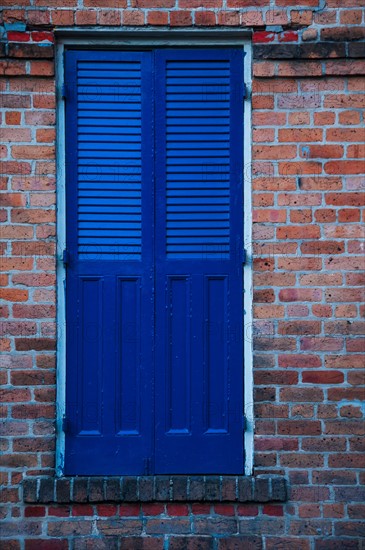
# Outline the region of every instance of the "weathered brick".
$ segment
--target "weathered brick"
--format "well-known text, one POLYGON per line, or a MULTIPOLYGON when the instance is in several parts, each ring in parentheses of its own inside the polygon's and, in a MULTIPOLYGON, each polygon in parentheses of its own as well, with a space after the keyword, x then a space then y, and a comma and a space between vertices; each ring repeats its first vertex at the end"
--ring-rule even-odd
POLYGON ((154 482, 153 478, 149 477, 145 477, 141 476, 143 477, 139 477, 138 482, 139 500, 143 502, 144 501, 149 501, 153 500, 154 496, 154 482))
POLYGON ((100 25, 107 26, 111 26, 120 25, 121 23, 121 12, 116 10, 105 9, 107 10, 102 10, 98 11, 97 16, 99 26, 100 25))
POLYGON ((199 26, 207 26, 207 27, 216 25, 216 16, 215 12, 211 11, 196 11, 195 14, 195 24, 199 26))
POLYGON ((187 496, 188 486, 188 480, 186 476, 174 476, 171 478, 171 482, 172 498, 175 500, 181 501, 186 500, 187 496))
MULTIPOLYGON (((170 534, 186 534, 190 532, 190 523, 188 519, 175 518, 153 519, 147 519, 146 524, 146 530, 147 534, 156 535, 169 533, 170 534)), ((197 528, 196 532, 200 533, 199 529, 197 528)))
POLYGON ((53 9, 51 13, 51 17, 53 25, 64 26, 73 25, 74 21, 74 11, 69 9, 53 9))
MULTIPOLYGON (((124 537, 120 539, 120 550, 162 550, 164 546, 164 542, 163 538, 159 537, 147 537, 124 537)), ((174 536, 171 540, 170 544, 170 548, 174 548, 173 547, 174 536)), ((184 538, 185 542, 186 540, 185 536, 184 538)), ((94 548, 94 546, 91 547, 94 548)))
POLYGON ((124 503, 120 505, 119 514, 122 517, 126 516, 127 517, 139 516, 140 515, 141 507, 139 503, 133 504, 124 504, 124 503))
POLYGON ((245 548, 248 550, 262 550, 262 541, 260 536, 248 535, 238 535, 240 536, 227 537, 218 539, 218 550, 240 550, 241 548, 245 548))
POLYGON ((127 477, 127 476, 123 478, 122 492, 123 498, 123 499, 127 501, 133 502, 138 501, 138 490, 137 479, 132 477, 127 477))
POLYGON ((61 522, 48 522, 47 534, 52 537, 63 537, 71 535, 75 536, 80 535, 86 535, 91 534, 92 529, 92 525, 91 521, 68 520, 64 520, 61 522))
POLYGON ((204 484, 203 477, 199 476, 192 476, 191 478, 190 476, 189 497, 192 501, 193 500, 199 501, 204 500, 205 490, 204 484))
POLYGON ((120 498, 120 480, 121 479, 117 478, 110 477, 106 479, 105 484, 105 497, 107 501, 112 501, 119 502, 120 498))
POLYGON ((53 502, 55 498, 55 487, 54 480, 52 479, 41 479, 40 481, 39 492, 39 499, 38 497, 39 502, 47 503, 48 502, 53 502))
POLYGON ((103 501, 104 497, 104 478, 98 477, 92 477, 89 479, 88 490, 88 501, 91 502, 98 502, 103 501))
POLYGON ((218 13, 218 23, 219 25, 230 26, 238 26, 240 23, 241 19, 241 15, 239 11, 224 11, 220 10, 218 13))
POLYGON ((137 26, 144 25, 145 17, 145 15, 143 11, 133 10, 123 10, 122 15, 122 20, 123 24, 128 26, 129 25, 137 26))
POLYGON ((253 500, 253 484, 251 479, 249 478, 240 477, 238 481, 238 497, 240 502, 250 501, 253 500))
MULTIPOLYGON (((19 25, 6 28, 9 47, 0 49, 0 56, 13 55, 0 61, 2 101, 3 146, 0 150, 2 203, 2 260, 1 297, 5 300, 0 381, 4 386, 4 406, 0 409, 5 434, 0 462, 11 485, 0 496, 6 503, 0 513, 12 523, 6 545, 15 548, 86 548, 188 548, 297 548, 301 550, 348 547, 358 549, 359 524, 363 511, 355 506, 364 500, 361 456, 364 343, 361 317, 365 312, 363 301, 362 216, 363 166, 362 119, 364 71, 360 0, 329 0, 324 9, 317 0, 303 0, 296 6, 289 0, 277 0, 273 7, 268 0, 204 0, 132 0, 85 2, 79 7, 74 0, 36 0, 31 10, 29 0, 18 5, 5 0, 2 22, 19 25), (254 331, 255 472, 269 475, 257 483, 246 477, 206 477, 156 476, 154 496, 151 478, 73 478, 69 495, 69 479, 59 480, 65 491, 55 491, 53 475, 54 462, 55 340, 55 172, 55 92, 52 26, 128 26, 157 25, 192 28, 194 22, 196 26, 254 27, 254 54, 252 91, 254 163, 244 173, 252 172, 254 331), (258 499, 286 500, 284 479, 271 476, 283 472, 292 483, 290 500, 284 509, 279 505, 231 504, 237 500, 253 500, 251 483, 258 499), (32 504, 37 500, 37 482, 39 478, 40 504, 23 509, 18 488, 23 474, 34 476, 32 504), (20 538, 18 531, 20 517, 33 524, 37 517, 43 521, 42 529, 27 526, 20 538), (190 511, 200 518, 197 527, 204 535, 191 534, 190 511), (71 506, 48 506, 57 496, 77 502, 71 506), (91 528, 94 513, 104 518, 91 528), (272 490, 259 495, 259 485, 272 490), (147 534, 140 534, 147 516, 147 534), (139 500, 159 500, 140 506, 139 500), (224 500, 213 508, 212 501, 224 500)), ((24 500, 31 498, 24 482, 24 500)))
POLYGON ((77 476, 73 481, 73 490, 72 497, 74 502, 82 503, 87 502, 88 492, 88 484, 87 479, 81 478, 78 479, 77 476))
POLYGON ((9 46, 8 53, 9 57, 24 58, 30 59, 39 58, 49 58, 53 57, 54 53, 52 44, 44 44, 40 45, 32 43, 27 44, 23 43, 10 43, 9 46))

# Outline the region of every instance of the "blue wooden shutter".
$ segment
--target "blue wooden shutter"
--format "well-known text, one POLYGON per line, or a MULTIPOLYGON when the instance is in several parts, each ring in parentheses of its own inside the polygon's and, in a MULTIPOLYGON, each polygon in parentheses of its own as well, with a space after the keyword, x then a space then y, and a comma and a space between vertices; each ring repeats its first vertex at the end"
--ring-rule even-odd
POLYGON ((156 378, 155 382, 156 426, 155 468, 157 473, 239 473, 243 471, 243 422, 242 281, 242 210, 243 52, 238 50, 165 50, 156 52, 156 348, 156 378))
POLYGON ((151 232, 153 209, 151 200, 152 180, 152 90, 151 53, 67 51, 66 56, 67 246, 69 261, 67 272, 67 306, 66 441, 65 474, 142 474, 152 454, 152 349, 153 345, 152 266, 153 241, 151 232))
POLYGON ((243 469, 242 275, 242 50, 166 50, 153 52, 66 52, 67 249, 69 256, 67 272, 67 304, 66 441, 65 474, 216 473, 240 473, 243 469))

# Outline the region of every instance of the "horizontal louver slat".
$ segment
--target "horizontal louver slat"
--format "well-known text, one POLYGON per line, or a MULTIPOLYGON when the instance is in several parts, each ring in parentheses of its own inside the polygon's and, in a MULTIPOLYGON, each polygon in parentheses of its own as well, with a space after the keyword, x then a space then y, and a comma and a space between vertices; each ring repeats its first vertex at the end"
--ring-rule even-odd
POLYGON ((229 115, 230 95, 230 61, 201 61, 197 60, 173 61, 167 60, 166 65, 166 207, 167 214, 166 237, 167 256, 172 258, 185 257, 202 257, 208 253, 210 257, 223 257, 229 253, 230 158, 230 119, 229 115))
POLYGON ((78 240, 79 256, 84 257, 102 255, 104 259, 114 258, 116 253, 121 253, 122 258, 137 258, 141 252, 141 178, 142 162, 141 157, 142 137, 141 132, 142 108, 141 65, 139 61, 128 62, 127 61, 99 62, 79 61, 77 67, 77 114, 78 122, 77 145, 78 167, 78 240))

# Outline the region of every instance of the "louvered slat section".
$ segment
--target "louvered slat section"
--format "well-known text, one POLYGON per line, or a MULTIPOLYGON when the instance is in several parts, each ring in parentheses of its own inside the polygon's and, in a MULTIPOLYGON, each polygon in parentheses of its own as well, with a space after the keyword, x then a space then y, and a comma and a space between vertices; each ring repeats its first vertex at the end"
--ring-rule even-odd
POLYGON ((141 62, 116 60, 109 62, 102 62, 79 60, 77 64, 77 112, 78 122, 77 147, 78 169, 78 253, 81 259, 116 259, 139 259, 141 255, 141 183, 142 173, 141 150, 142 137, 141 132, 141 62))
POLYGON ((229 257, 230 197, 230 60, 222 60, 196 61, 192 60, 166 61, 166 162, 167 256, 171 258, 186 257, 229 257))

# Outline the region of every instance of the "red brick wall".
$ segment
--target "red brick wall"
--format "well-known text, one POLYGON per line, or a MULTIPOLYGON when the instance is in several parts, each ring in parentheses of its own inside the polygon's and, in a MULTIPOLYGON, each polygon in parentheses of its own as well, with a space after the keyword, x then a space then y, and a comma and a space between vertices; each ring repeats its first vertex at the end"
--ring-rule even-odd
POLYGON ((365 505, 363 446, 364 351, 363 252, 364 158, 363 108, 364 104, 364 13, 362 0, 302 0, 298 3, 287 0, 122 0, 26 0, 3 0, 0 72, 2 143, 0 148, 1 230, 1 362, 1 483, 2 548, 60 548, 193 549, 274 548, 330 550, 336 548, 363 548, 365 505), (55 354, 56 338, 55 265, 56 235, 54 28, 71 25, 205 27, 252 28, 254 51, 252 100, 253 116, 252 166, 245 166, 246 175, 252 171, 253 227, 255 440, 255 473, 285 474, 291 488, 287 504, 182 503, 178 504, 76 504, 24 505, 21 484, 23 477, 53 475, 55 463, 55 354))

